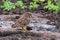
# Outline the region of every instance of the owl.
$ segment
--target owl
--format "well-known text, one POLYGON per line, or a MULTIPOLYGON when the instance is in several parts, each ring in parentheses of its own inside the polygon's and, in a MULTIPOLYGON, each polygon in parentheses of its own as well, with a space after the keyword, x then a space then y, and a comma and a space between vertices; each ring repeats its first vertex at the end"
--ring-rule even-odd
POLYGON ((30 12, 26 12, 28 13, 25 13, 22 15, 21 16, 18 20, 17 18, 17 22, 16 20, 15 24, 12 25, 13 28, 20 27, 24 30, 27 30, 27 25, 28 25, 30 21, 29 18, 33 17, 32 16, 30 12))

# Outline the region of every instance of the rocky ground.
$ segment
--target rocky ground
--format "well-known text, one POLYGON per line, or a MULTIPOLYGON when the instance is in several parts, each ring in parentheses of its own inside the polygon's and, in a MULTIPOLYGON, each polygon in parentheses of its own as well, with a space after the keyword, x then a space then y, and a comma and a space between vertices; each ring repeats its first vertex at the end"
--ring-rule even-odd
POLYGON ((12 25, 18 20, 22 20, 18 18, 21 18, 23 16, 24 19, 25 16, 22 15, 22 16, 20 15, 0 15, 0 40, 60 40, 60 35, 59 37, 60 33, 59 32, 60 30, 56 28, 57 26, 52 24, 53 23, 55 22, 53 22, 48 19, 43 17, 43 15, 33 14, 35 13, 32 14, 34 18, 30 18, 30 21, 28 25, 25 25, 31 28, 33 29, 29 31, 26 31, 26 32, 22 30, 20 31, 18 30, 22 29, 20 27, 14 28, 12 28, 12 25), (51 24, 47 24, 49 21, 51 24))
MULTIPOLYGON (((22 10, 19 8, 14 9, 16 10, 9 11, 5 11, 1 9, 0 10, 0 40, 60 40, 60 12, 57 14, 55 14, 55 13, 51 11, 45 10, 43 8, 44 5, 39 3, 40 7, 37 9, 32 10, 34 9, 31 10, 27 9, 22 10), (26 29, 30 29, 30 28, 32 29, 28 31, 22 30, 23 29, 19 26, 21 25, 21 27, 24 23, 26 27, 29 27, 26 29), (26 16, 29 11, 32 15, 32 18, 29 18, 30 15, 26 16), (14 25, 12 28, 13 23, 16 27, 18 24, 18 27, 14 28, 13 29, 14 25), (26 13, 26 15, 23 14, 26 13), (28 21, 28 22, 27 23, 27 21, 28 21)), ((32 1, 30 0, 22 0, 27 7, 29 3, 30 2, 32 1)), ((9 0, 14 3, 18 0, 9 0)), ((0 5, 2 5, 3 4, 0 0, 0 5)), ((48 0, 46 0, 46 1, 47 1, 48 0)))

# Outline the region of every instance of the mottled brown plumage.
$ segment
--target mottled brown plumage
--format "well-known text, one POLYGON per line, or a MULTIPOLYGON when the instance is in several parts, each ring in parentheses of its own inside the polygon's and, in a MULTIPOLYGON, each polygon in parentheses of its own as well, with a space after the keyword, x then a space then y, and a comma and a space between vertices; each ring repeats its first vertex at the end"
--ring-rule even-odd
POLYGON ((30 20, 28 19, 31 17, 31 13, 29 11, 28 13, 24 13, 15 23, 15 24, 12 25, 13 28, 20 27, 18 26, 22 27, 22 29, 26 30, 26 25, 29 24, 30 20))

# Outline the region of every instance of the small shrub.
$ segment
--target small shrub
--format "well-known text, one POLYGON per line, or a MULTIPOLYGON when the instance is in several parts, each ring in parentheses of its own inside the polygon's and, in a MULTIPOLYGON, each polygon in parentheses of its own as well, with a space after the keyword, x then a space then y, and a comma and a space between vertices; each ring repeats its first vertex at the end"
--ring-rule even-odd
POLYGON ((5 2, 9 0, 7 0, 2 0, 2 2, 5 2))
POLYGON ((37 7, 40 5, 36 4, 36 2, 30 2, 29 9, 34 9, 39 8, 37 7))
POLYGON ((52 10, 56 13, 58 13, 59 9, 59 7, 58 6, 53 4, 51 1, 52 0, 48 0, 48 2, 46 6, 44 6, 44 9, 52 10))
POLYGON ((32 1, 37 3, 40 2, 44 2, 46 0, 34 0, 32 1))
POLYGON ((22 1, 17 1, 15 4, 16 6, 22 8, 20 9, 25 9, 27 7, 25 6, 24 5, 22 1))
POLYGON ((44 2, 46 0, 39 0, 40 2, 44 2))
POLYGON ((37 2, 36 3, 40 1, 38 0, 33 0, 33 2, 37 2))
POLYGON ((56 0, 56 4, 59 8, 60 6, 60 0, 56 0))
POLYGON ((9 1, 4 1, 4 4, 0 7, 4 9, 2 10, 6 10, 9 11, 15 9, 15 7, 14 3, 13 3, 9 1))

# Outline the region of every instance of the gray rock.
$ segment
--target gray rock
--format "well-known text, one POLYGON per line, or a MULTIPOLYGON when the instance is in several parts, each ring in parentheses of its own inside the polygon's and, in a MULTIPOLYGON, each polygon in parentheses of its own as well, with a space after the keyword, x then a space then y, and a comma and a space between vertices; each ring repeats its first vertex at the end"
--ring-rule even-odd
POLYGON ((0 24, 1 28, 11 28, 12 24, 14 24, 14 22, 12 21, 0 21, 0 24))
POLYGON ((26 26, 31 27, 32 27, 32 29, 40 30, 45 29, 43 30, 47 29, 51 29, 49 30, 54 29, 57 27, 53 25, 44 24, 40 23, 30 23, 26 26))

